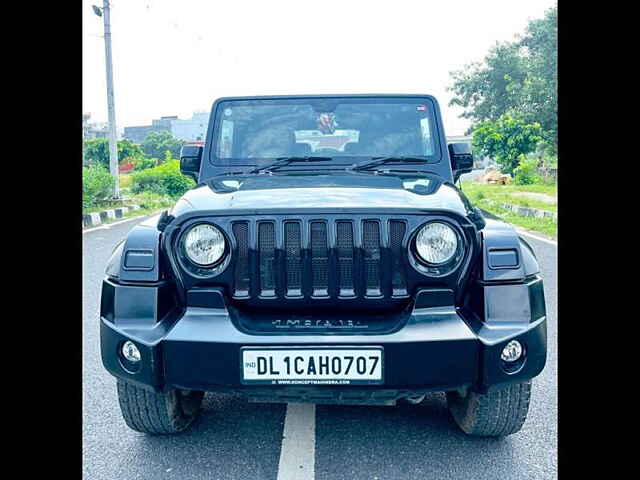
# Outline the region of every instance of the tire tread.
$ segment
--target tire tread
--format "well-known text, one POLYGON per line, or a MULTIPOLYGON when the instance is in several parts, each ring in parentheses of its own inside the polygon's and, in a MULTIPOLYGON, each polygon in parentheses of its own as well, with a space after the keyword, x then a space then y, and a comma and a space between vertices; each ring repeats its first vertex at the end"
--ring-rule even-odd
POLYGON ((484 394, 469 392, 467 396, 463 398, 456 392, 447 392, 448 407, 454 419, 460 428, 469 435, 498 437, 510 435, 519 431, 522 427, 526 419, 530 402, 531 388, 531 380, 526 382, 518 383, 484 394))
POLYGON ((174 391, 167 394, 162 394, 151 392, 122 380, 117 380, 117 390, 121 412, 125 423, 132 429, 139 432, 155 435, 160 435, 177 433, 188 427, 197 416, 197 412, 191 416, 186 415, 180 405, 181 397, 174 391), (177 403, 171 413, 170 405, 172 401, 177 403))

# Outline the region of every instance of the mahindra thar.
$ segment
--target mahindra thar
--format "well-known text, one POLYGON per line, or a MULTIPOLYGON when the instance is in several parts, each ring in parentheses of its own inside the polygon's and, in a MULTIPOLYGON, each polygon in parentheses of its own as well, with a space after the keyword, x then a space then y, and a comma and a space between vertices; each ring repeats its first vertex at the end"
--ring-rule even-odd
POLYGON ((510 225, 483 217, 454 183, 473 166, 469 143, 447 143, 437 99, 429 95, 314 95, 220 98, 213 105, 204 145, 184 145, 180 157, 181 172, 196 179, 198 185, 183 195, 171 209, 136 226, 115 249, 107 265, 101 296, 101 354, 104 367, 117 378, 117 394, 124 419, 129 428, 150 434, 169 434, 184 430, 196 419, 205 392, 241 393, 251 402, 305 402, 335 404, 394 405, 398 402, 420 403, 427 392, 445 392, 450 413, 464 433, 481 436, 506 436, 522 429, 531 396, 531 379, 540 373, 546 362, 546 316, 543 283, 534 252, 510 225))

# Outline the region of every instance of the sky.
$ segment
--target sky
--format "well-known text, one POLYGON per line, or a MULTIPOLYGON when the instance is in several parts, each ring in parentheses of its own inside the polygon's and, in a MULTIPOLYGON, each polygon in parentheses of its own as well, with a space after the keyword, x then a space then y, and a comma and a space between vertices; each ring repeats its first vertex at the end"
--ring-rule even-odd
MULTIPOLYGON (((189 119, 194 111, 209 111, 214 100, 222 96, 279 94, 426 93, 434 95, 439 101, 447 136, 462 135, 469 125, 468 120, 459 117, 463 109, 447 106, 452 96, 447 88, 451 83, 450 72, 482 59, 495 42, 513 40, 515 35, 523 32, 528 20, 542 17, 545 11, 556 4, 556 0, 470 0, 374 1, 237 0, 229 1, 195 0, 112 0, 111 18, 116 122, 119 132, 125 126, 150 124, 152 119, 170 115, 189 119)), ((107 122, 107 109, 103 20, 94 14, 91 4, 102 6, 102 0, 83 0, 83 112, 91 113, 91 121, 107 122)))

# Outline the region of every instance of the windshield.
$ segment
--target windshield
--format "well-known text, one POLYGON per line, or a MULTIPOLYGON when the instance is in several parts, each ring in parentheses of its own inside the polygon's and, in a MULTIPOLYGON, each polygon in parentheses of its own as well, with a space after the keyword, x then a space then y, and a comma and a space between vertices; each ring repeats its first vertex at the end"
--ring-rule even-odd
POLYGON ((220 102, 215 114, 214 148, 212 152, 212 160, 215 165, 256 165, 282 157, 296 157, 319 156, 348 161, 384 156, 424 158, 424 162, 437 162, 439 158, 438 143, 433 113, 433 105, 428 98, 318 98, 227 100, 220 102))

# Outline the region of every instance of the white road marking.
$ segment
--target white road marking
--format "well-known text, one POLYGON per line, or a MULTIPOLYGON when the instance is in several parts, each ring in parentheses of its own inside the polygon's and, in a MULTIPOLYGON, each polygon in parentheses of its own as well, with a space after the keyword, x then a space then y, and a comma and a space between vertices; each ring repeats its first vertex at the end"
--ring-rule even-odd
POLYGON ((277 480, 314 480, 315 473, 315 404, 288 403, 286 412, 284 430, 278 469, 277 480))
POLYGON ((140 216, 132 217, 119 221, 101 225, 100 226, 87 229, 82 232, 83 234, 98 230, 109 229, 114 226, 138 219, 139 219, 143 218, 149 215, 142 215, 140 216))
POLYGON ((548 239, 535 235, 532 234, 519 228, 515 229, 521 234, 532 238, 552 245, 557 246, 557 242, 552 240, 548 239))

